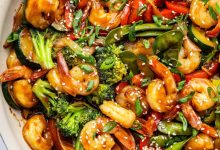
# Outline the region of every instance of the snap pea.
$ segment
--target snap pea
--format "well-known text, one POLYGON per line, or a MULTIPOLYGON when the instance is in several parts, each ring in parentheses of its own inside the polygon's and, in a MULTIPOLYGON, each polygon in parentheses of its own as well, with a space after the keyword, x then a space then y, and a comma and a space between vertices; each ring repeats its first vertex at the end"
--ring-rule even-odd
POLYGON ((184 132, 183 125, 180 123, 174 122, 160 121, 158 125, 158 130, 162 133, 170 135, 191 135, 192 133, 192 129, 191 127, 187 127, 185 131, 184 132))
POLYGON ((149 64, 149 60, 148 59, 145 55, 141 54, 140 53, 137 57, 137 64, 139 70, 141 70, 139 71, 143 73, 145 77, 150 77, 148 78, 153 79, 154 75, 154 74, 150 68, 149 64))
POLYGON ((151 137, 150 141, 152 144, 153 145, 158 145, 160 147, 165 147, 167 142, 169 141, 171 137, 170 137, 166 135, 157 135, 159 136, 155 136, 151 137))
POLYGON ((169 147, 164 150, 182 150, 183 147, 189 139, 185 139, 187 140, 184 140, 180 142, 175 143, 169 147))
POLYGON ((159 31, 157 30, 162 31, 167 31, 172 29, 174 27, 171 25, 163 25, 159 26, 154 23, 144 23, 146 24, 142 24, 135 26, 135 31, 146 31, 144 30, 151 31, 159 31))
MULTIPOLYGON (((108 45, 119 41, 123 39, 125 35, 128 35, 129 33, 129 28, 132 26, 128 25, 125 25, 127 26, 121 26, 110 31, 106 37, 105 40, 105 45, 108 45)), ((171 25, 165 25, 157 26, 156 24, 152 23, 146 23, 144 24, 139 24, 135 26, 134 30, 135 32, 140 31, 154 31, 155 32, 154 34, 158 34, 158 31, 167 31, 172 29, 174 27, 171 25)), ((141 34, 141 37, 148 37, 150 33, 146 34, 148 33, 139 33, 139 37, 141 34), (146 36, 143 35, 145 34, 146 36)), ((151 32, 151 35, 153 35, 153 33, 154 32, 151 32)))
POLYGON ((167 32, 166 32, 162 34, 156 38, 153 46, 153 50, 155 54, 158 54, 163 52, 179 44, 183 39, 184 34, 179 30, 172 30, 167 32))
POLYGON ((136 33, 136 37, 156 37, 164 33, 163 31, 146 31, 144 32, 136 33))

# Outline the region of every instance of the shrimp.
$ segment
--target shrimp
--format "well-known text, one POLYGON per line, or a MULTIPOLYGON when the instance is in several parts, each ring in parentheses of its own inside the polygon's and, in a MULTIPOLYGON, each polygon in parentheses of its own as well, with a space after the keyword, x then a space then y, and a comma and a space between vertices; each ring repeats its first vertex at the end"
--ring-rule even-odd
POLYGON ((196 136, 190 139, 187 143, 185 147, 185 150, 195 150, 200 149, 213 150, 214 148, 214 143, 213 139, 205 134, 201 133, 196 136))
POLYGON ((92 0, 92 8, 90 12, 89 19, 90 23, 96 26, 99 26, 106 29, 112 29, 116 27, 120 24, 121 20, 120 15, 121 17, 121 13, 114 11, 109 8, 109 12, 106 13, 104 9, 104 8, 99 0, 92 0))
POLYGON ((35 27, 40 29, 44 29, 48 27, 49 25, 55 21, 55 16, 59 6, 59 0, 27 0, 27 2, 25 10, 25 16, 28 22, 30 23, 35 27))
POLYGON ((206 3, 208 4, 204 4, 204 2, 200 0, 193 0, 190 6, 190 17, 193 23, 194 23, 202 28, 208 29, 217 24, 217 21, 213 19, 211 15, 210 14, 208 7, 211 6, 216 12, 216 4, 220 5, 220 1, 218 0, 210 0, 206 3))
POLYGON ((21 106, 25 108, 31 108, 36 105, 38 101, 37 100, 33 92, 32 91, 32 87, 30 83, 25 79, 21 79, 23 80, 16 80, 16 81, 12 83, 12 87, 13 97, 17 103, 21 106))
POLYGON ((158 76, 162 78, 162 80, 158 79, 153 80, 148 86, 147 90, 146 91, 147 95, 147 99, 148 103, 152 109, 158 112, 167 112, 171 110, 176 103, 177 101, 177 89, 176 84, 171 72, 170 71, 166 66, 159 62, 155 56, 151 56, 153 57, 149 57, 149 64, 153 72, 155 72, 158 76))
POLYGON ((62 86, 61 82, 57 68, 54 68, 50 70, 47 74, 47 78, 50 84, 53 88, 59 92, 65 92, 62 86))
POLYGON ((99 83, 99 78, 98 73, 95 67, 89 64, 82 64, 80 65, 85 65, 89 67, 91 70, 91 72, 86 72, 79 66, 74 66, 69 72, 69 70, 61 51, 60 50, 57 54, 57 58, 58 66, 57 64, 58 73, 60 77, 62 83, 61 83, 64 90, 69 94, 73 96, 78 95, 76 94, 85 96, 90 94, 98 87, 99 83))
POLYGON ((7 67, 7 68, 11 68, 17 66, 21 66, 21 64, 19 60, 16 55, 15 50, 11 49, 10 52, 9 56, 8 56, 6 61, 7 67))
POLYGON ((99 106, 100 109, 102 113, 109 117, 113 120, 119 123, 122 127, 127 128, 133 127, 132 126, 135 120, 136 119, 135 114, 133 111, 129 110, 126 109, 122 107, 116 103, 112 101, 104 101, 102 105, 99 106))
POLYGON ((143 111, 142 114, 147 114, 148 108, 147 100, 146 98, 145 91, 142 89, 138 87, 134 86, 133 86, 127 85, 129 86, 124 87, 120 93, 116 96, 116 102, 121 106, 125 108, 130 109, 134 112, 136 112, 135 109, 135 103, 138 98, 140 100, 143 111))
POLYGON ((134 139, 132 135, 129 131, 122 128, 121 126, 117 125, 110 131, 104 132, 103 131, 105 124, 112 120, 106 118, 99 118, 96 120, 94 120, 87 123, 83 128, 80 135, 80 140, 85 150, 109 150, 113 148, 116 143, 111 135, 112 134, 118 139, 120 143, 128 149, 131 150, 135 150, 135 144, 134 139), (96 135, 96 136, 94 139, 94 135, 96 135))
POLYGON ((189 102, 187 102, 182 104, 181 103, 181 108, 184 115, 187 120, 192 127, 198 130, 199 130, 204 133, 211 137, 216 138, 218 137, 218 133, 217 133, 216 129, 204 123, 202 123, 201 119, 196 113, 193 109, 189 102))
POLYGON ((2 82, 6 82, 14 80, 20 78, 30 79, 33 72, 32 70, 25 66, 15 66, 11 68, 10 68, 3 72, 0 76, 0 80, 1 84, 2 82))
POLYGON ((216 95, 217 97, 217 90, 215 86, 214 86, 210 80, 201 78, 195 78, 191 80, 186 84, 181 92, 181 96, 185 97, 186 96, 190 94, 191 92, 195 92, 191 100, 193 108, 197 111, 203 111, 208 109, 214 106, 215 105, 215 101, 213 99, 216 95))
POLYGON ((197 69, 200 63, 201 59, 201 53, 200 55, 201 49, 196 46, 193 42, 188 39, 188 37, 186 37, 183 42, 183 46, 180 51, 179 53, 178 60, 180 62, 181 66, 178 67, 178 70, 185 74, 189 74, 190 73, 197 69))
POLYGON ((47 129, 47 123, 43 115, 35 115, 29 119, 25 124, 22 131, 23 135, 24 138, 27 143, 31 148, 31 149, 36 150, 51 150, 53 145, 53 143, 52 138, 50 133, 47 129))

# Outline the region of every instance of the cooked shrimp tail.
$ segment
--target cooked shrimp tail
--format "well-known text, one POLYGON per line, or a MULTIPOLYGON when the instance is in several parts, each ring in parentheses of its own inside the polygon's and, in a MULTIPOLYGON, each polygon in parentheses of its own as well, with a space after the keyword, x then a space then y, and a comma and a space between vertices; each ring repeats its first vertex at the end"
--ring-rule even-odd
POLYGON ((2 82, 6 82, 21 78, 29 79, 30 78, 32 74, 32 70, 28 68, 25 66, 17 66, 13 67, 9 69, 8 69, 0 75, 0 80, 1 84, 2 82))

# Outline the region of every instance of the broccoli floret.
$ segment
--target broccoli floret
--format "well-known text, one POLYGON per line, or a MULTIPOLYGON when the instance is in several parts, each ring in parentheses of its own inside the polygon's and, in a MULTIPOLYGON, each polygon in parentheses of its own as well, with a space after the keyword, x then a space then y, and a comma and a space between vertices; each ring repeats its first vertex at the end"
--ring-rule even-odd
POLYGON ((66 47, 62 49, 62 53, 64 57, 64 58, 66 61, 67 65, 71 68, 74 66, 78 65, 82 63, 82 59, 78 58, 73 50, 72 50, 68 47, 66 47))
POLYGON ((37 61, 41 66, 44 69, 50 69, 54 67, 54 63, 52 59, 52 49, 53 43, 55 39, 58 35, 57 33, 49 32, 48 30, 44 31, 30 30, 33 43, 36 55, 37 61))
POLYGON ((95 57, 97 62, 97 68, 99 72, 100 82, 105 84, 109 84, 112 85, 122 80, 123 76, 125 76, 127 73, 127 69, 126 65, 122 62, 118 54, 122 52, 121 47, 118 47, 114 44, 107 47, 101 47, 97 49, 95 53, 95 57))
POLYGON ((114 87, 106 84, 99 84, 98 88, 91 94, 90 95, 86 97, 89 102, 98 106, 102 104, 103 102, 103 100, 113 100, 115 96, 115 94, 114 87))
POLYGON ((68 98, 66 95, 62 95, 56 94, 54 90, 47 81, 44 81, 40 79, 34 84, 33 89, 34 94, 38 97, 45 108, 46 108, 48 116, 53 117, 57 120, 57 126, 60 130, 63 135, 66 136, 77 136, 80 132, 83 126, 88 122, 97 118, 101 116, 101 113, 87 104, 83 102, 79 102, 69 103, 68 98))
MULTIPOLYGON (((78 43, 75 42, 71 40, 65 38, 61 38, 59 42, 57 43, 62 42, 60 43, 65 43, 65 47, 62 48, 62 53, 64 57, 64 58, 66 61, 68 66, 71 67, 82 63, 83 62, 87 62, 85 63, 93 64, 94 66, 95 62, 95 58, 91 55, 85 52, 78 44, 78 43)), ((56 49, 55 47, 55 52, 61 49, 56 49)))
POLYGON ((97 118, 101 116, 101 113, 95 109, 94 109, 90 107, 85 107, 85 108, 75 112, 69 113, 63 118, 57 122, 57 125, 61 132, 64 136, 78 136, 81 130, 86 123, 97 118))

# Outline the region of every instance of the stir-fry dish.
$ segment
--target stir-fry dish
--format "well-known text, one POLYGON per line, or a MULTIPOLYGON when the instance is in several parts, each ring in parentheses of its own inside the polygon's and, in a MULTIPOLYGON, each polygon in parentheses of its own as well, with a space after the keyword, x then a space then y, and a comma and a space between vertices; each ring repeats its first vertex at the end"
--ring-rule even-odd
POLYGON ((10 107, 21 111, 22 117, 26 120, 22 132, 23 138, 32 150, 40 150, 150 150, 220 150, 220 78, 219 74, 220 28, 220 0, 194 0, 190 1, 180 0, 37 0, 26 0, 19 7, 14 17, 14 23, 12 31, 6 40, 4 46, 9 55, 6 61, 8 69, 1 73, 0 80, 4 97, 10 107))

